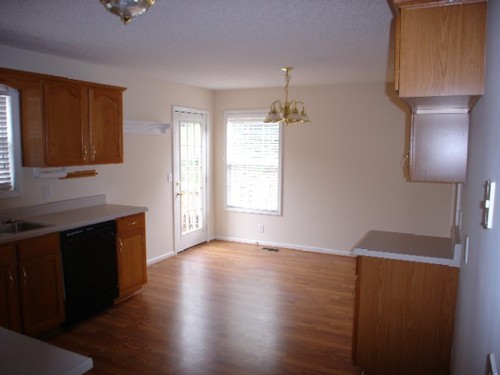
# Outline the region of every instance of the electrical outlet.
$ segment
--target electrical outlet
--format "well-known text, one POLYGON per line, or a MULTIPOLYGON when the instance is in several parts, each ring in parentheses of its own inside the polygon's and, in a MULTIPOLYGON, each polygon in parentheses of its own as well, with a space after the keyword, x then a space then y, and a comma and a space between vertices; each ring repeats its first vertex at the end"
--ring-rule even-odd
POLYGON ((259 233, 264 233, 264 224, 260 224, 259 223, 258 228, 259 233))

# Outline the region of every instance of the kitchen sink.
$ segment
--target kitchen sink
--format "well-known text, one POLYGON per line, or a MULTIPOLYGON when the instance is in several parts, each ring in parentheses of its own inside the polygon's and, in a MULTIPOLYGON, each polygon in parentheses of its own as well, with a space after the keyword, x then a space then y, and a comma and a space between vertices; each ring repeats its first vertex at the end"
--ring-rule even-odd
POLYGON ((20 220, 14 220, 16 221, 11 221, 0 224, 0 234, 12 234, 19 233, 31 230, 43 228, 50 225, 20 220))

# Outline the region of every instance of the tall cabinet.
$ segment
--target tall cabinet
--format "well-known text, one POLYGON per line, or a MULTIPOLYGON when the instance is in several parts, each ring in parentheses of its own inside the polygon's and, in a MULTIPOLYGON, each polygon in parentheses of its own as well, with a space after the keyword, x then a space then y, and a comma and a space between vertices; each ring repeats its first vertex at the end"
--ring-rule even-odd
POLYGON ((467 146, 468 140, 469 111, 484 92, 486 25, 487 4, 485 0, 464 0, 460 1, 436 0, 391 0, 395 18, 395 89, 399 95, 411 108, 411 129, 410 145, 406 159, 410 179, 417 181, 452 182, 464 182, 466 174, 467 146))

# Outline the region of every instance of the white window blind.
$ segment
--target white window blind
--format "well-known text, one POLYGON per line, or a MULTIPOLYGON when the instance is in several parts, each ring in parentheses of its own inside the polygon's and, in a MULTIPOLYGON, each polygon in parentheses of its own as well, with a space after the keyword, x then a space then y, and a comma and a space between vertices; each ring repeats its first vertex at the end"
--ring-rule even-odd
POLYGON ((18 131, 19 111, 17 91, 6 86, 0 84, 0 197, 8 197, 18 195, 19 191, 19 173, 20 165, 18 156, 19 150, 15 150, 15 145, 18 138, 18 131))
POLYGON ((275 214, 281 214, 281 130, 279 124, 268 124, 262 123, 267 113, 254 113, 226 112, 226 192, 227 208, 231 210, 249 212, 275 214))

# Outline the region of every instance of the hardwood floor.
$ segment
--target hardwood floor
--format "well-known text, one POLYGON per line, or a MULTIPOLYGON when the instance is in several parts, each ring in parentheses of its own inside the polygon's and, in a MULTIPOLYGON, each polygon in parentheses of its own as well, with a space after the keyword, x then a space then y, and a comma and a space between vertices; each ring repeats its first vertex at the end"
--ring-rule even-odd
POLYGON ((143 291, 130 299, 50 339, 52 344, 92 357, 94 362, 93 374, 148 374, 207 375, 358 374, 351 359, 354 306, 355 258, 280 249, 276 252, 265 251, 260 246, 213 241, 193 248, 148 268, 148 283, 143 291))

